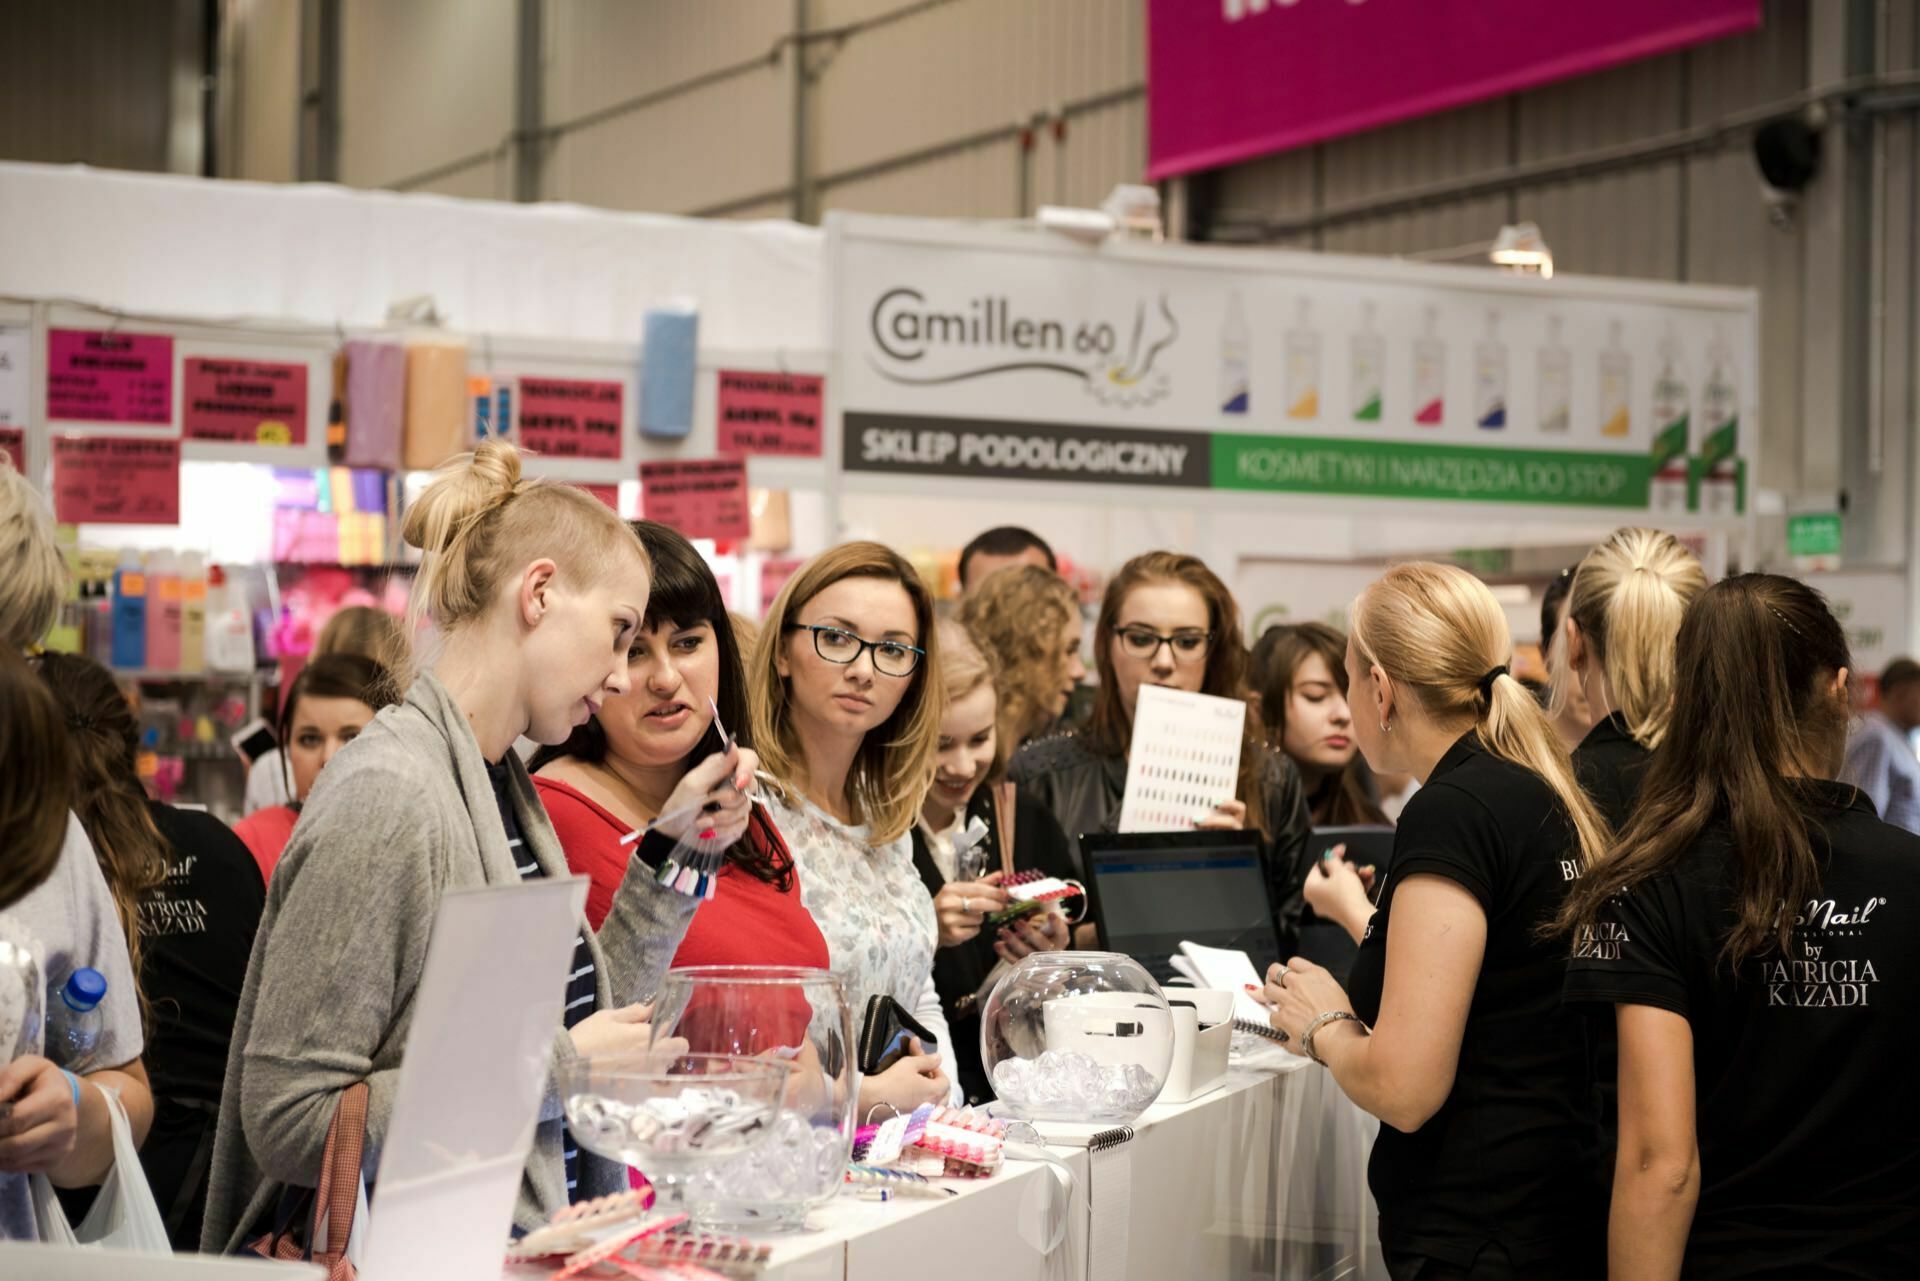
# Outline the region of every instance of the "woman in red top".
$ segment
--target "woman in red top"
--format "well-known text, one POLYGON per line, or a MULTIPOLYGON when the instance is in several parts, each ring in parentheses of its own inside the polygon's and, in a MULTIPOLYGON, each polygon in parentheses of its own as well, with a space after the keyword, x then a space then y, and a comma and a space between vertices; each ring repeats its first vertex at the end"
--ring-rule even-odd
POLYGON ((383 708, 398 702, 401 694, 388 669, 373 660, 359 655, 332 653, 311 660, 294 679, 283 700, 277 728, 283 766, 289 773, 290 805, 272 806, 251 813, 232 827, 254 857, 264 881, 269 881, 288 842, 300 811, 322 769, 340 749, 357 737, 383 708))
MULTIPOLYGON (((653 562, 654 580, 645 619, 629 650, 630 693, 611 698, 561 746, 540 749, 533 759, 534 779, 572 871, 590 877, 587 918, 597 930, 633 855, 622 838, 656 816, 687 769, 721 748, 711 709, 717 704, 723 726, 744 744, 748 723, 745 679, 738 646, 716 579, 692 545, 675 530, 651 521, 632 523, 653 562)), ((796 867, 783 839, 763 808, 755 806, 746 835, 728 851, 715 899, 700 906, 674 958, 674 966, 733 964, 828 967, 828 950, 815 922, 800 900, 796 867)))

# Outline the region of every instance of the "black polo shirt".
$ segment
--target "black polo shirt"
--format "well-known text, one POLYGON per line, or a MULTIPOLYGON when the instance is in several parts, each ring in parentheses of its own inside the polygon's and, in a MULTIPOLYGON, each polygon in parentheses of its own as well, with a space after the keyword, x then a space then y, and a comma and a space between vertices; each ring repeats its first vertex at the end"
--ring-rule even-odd
POLYGON ((1632 813, 1651 754, 1649 750, 1632 737, 1624 716, 1616 711, 1596 723, 1571 755, 1578 781, 1612 829, 1617 833, 1624 829, 1632 813))
POLYGON ((1593 1104, 1583 1028, 1560 1002, 1568 948, 1537 931, 1558 910, 1579 867, 1572 829, 1559 799, 1536 774, 1488 753, 1471 733, 1452 746, 1402 812, 1384 888, 1353 967, 1350 992, 1356 1012, 1371 1025, 1379 1014, 1396 889, 1408 876, 1431 873, 1461 885, 1476 898, 1487 916, 1486 948, 1464 1031, 1453 1088, 1442 1108, 1410 1135, 1383 1124, 1372 1154, 1368 1178, 1379 1209, 1381 1240, 1387 1249, 1470 1266, 1483 1247, 1495 1243, 1532 1276, 1568 1278, 1586 1275, 1601 1258, 1602 1191, 1592 1171, 1593 1104))
POLYGON ((1731 972, 1720 951, 1734 921, 1739 868, 1727 828, 1712 829, 1672 867, 1617 899, 1599 925, 1597 943, 1571 963, 1566 980, 1567 1000, 1647 1005, 1683 1015, 1692 1027, 1701 1190, 1687 1247, 1685 1274, 1691 1281, 1757 1276, 1908 1280, 1920 1276, 1920 1093, 1913 1084, 1913 1047, 1920 1022, 1920 837, 1879 821, 1866 797, 1847 785, 1822 781, 1803 785, 1803 810, 1823 862, 1822 885, 1810 902, 1798 904, 1793 958, 1771 949, 1731 972))

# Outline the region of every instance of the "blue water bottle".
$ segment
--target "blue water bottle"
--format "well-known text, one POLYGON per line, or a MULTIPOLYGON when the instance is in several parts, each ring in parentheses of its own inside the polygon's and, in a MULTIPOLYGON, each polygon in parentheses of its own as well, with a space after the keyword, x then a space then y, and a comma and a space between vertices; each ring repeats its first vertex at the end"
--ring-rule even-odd
POLYGON ((57 1065, 80 1075, 94 1068, 92 1061, 101 1035, 104 1013, 100 1007, 107 992, 108 983, 98 970, 85 967, 75 970, 49 1003, 47 1035, 47 1056, 57 1065))

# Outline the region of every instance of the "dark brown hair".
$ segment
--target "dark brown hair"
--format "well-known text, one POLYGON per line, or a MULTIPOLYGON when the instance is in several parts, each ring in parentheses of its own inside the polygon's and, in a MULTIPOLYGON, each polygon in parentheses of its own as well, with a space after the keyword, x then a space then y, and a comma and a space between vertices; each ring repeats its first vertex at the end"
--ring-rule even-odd
MULTIPOLYGON (((1255 648, 1253 691, 1273 750, 1284 751, 1287 709, 1297 671, 1308 658, 1316 655, 1324 661, 1343 700, 1348 694, 1347 639, 1344 633, 1323 623, 1311 621, 1270 627, 1260 638, 1255 648)), ((1389 820, 1367 791, 1362 758, 1357 751, 1347 766, 1328 775, 1318 786, 1324 801, 1309 796, 1309 806, 1325 803, 1321 826, 1386 825, 1389 820)))
POLYGON ((74 788, 72 755, 65 718, 51 693, 16 652, 0 644, 0 831, 7 835, 0 847, 0 910, 10 906, 43 883, 57 867, 62 852, 74 788))
MULTIPOLYGON (((642 520, 630 524, 652 563, 653 579, 641 630, 692 628, 705 621, 713 631, 719 670, 715 700, 722 724, 744 748, 752 745, 744 662, 718 582, 706 561, 683 535, 665 524, 642 520)), ((747 832, 727 852, 728 861, 786 894, 793 886, 793 863, 783 841, 771 832, 763 807, 752 808, 747 832)), ((575 729, 563 744, 538 748, 529 765, 533 773, 555 759, 573 758, 596 764, 604 762, 610 748, 597 715, 575 729)), ((719 729, 711 724, 682 764, 687 770, 723 749, 719 729)))
POLYGON ((294 793, 289 756, 286 751, 299 702, 304 698, 354 699, 376 712, 401 700, 399 687, 390 669, 359 653, 336 652, 318 653, 298 673, 284 695, 277 721, 277 736, 282 748, 280 757, 291 808, 298 811, 303 803, 294 793))
MULTIPOLYGON (((1200 693, 1245 701, 1248 657, 1238 605, 1226 585, 1199 558, 1179 553, 1155 550, 1129 560, 1107 585, 1096 623, 1094 645, 1098 684, 1092 716, 1084 733, 1088 748, 1100 756, 1126 756, 1131 744, 1132 716, 1121 700, 1112 657, 1112 646, 1126 599, 1135 588, 1160 581, 1192 587, 1206 602, 1211 640, 1200 693)), ((1255 730, 1252 707, 1243 737, 1237 795, 1247 808, 1247 825, 1272 840, 1273 832, 1261 783, 1269 757, 1255 730)))
POLYGON ((107 669, 88 657, 51 652, 34 659, 40 675, 64 713, 75 762, 74 809, 91 842, 115 903, 137 982, 141 974, 140 904, 167 876, 168 847, 151 816, 136 765, 139 725, 133 708, 107 669))
POLYGON ((1723 946, 1723 956, 1735 965, 1774 946, 1789 950, 1795 914, 1817 891, 1823 854, 1805 816, 1804 778, 1831 778, 1837 771, 1846 738, 1848 712, 1843 699, 1832 697, 1831 681, 1851 663, 1844 632, 1819 593, 1795 580, 1767 573, 1726 578, 1701 594, 1689 608, 1676 637, 1675 704, 1666 734, 1650 761, 1636 811, 1612 853, 1575 886, 1563 910, 1560 927, 1590 927, 1611 898, 1670 868, 1712 828, 1725 828, 1738 869, 1737 920, 1723 946))

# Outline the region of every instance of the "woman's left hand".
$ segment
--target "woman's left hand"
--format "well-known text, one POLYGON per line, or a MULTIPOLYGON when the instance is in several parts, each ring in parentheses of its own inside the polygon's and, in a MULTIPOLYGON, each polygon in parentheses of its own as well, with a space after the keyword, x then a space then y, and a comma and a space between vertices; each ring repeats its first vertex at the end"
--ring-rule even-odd
POLYGON ((716 841, 723 847, 731 845, 745 833, 752 807, 749 791, 760 760, 751 749, 737 747, 728 753, 712 755, 686 772, 660 811, 667 819, 656 830, 678 839, 693 834, 703 841, 716 841))
POLYGON ((1065 919, 1058 911, 1050 909, 1044 913, 1010 922, 999 930, 994 949, 997 955, 1011 964, 1037 952, 1065 950, 1069 943, 1071 931, 1065 919))
POLYGON ((1266 985, 1257 998, 1269 1008, 1269 1022, 1274 1028, 1287 1034, 1286 1048, 1296 1054, 1305 1055, 1302 1039, 1308 1025, 1322 1014, 1334 1010, 1352 1012, 1351 1004, 1340 984, 1325 968, 1296 956, 1283 965, 1276 964, 1269 967, 1266 985))
POLYGON ((1214 809, 1197 820, 1195 825, 1198 830, 1229 830, 1236 831, 1245 829, 1246 809, 1245 803, 1237 799, 1230 799, 1217 805, 1214 809))

